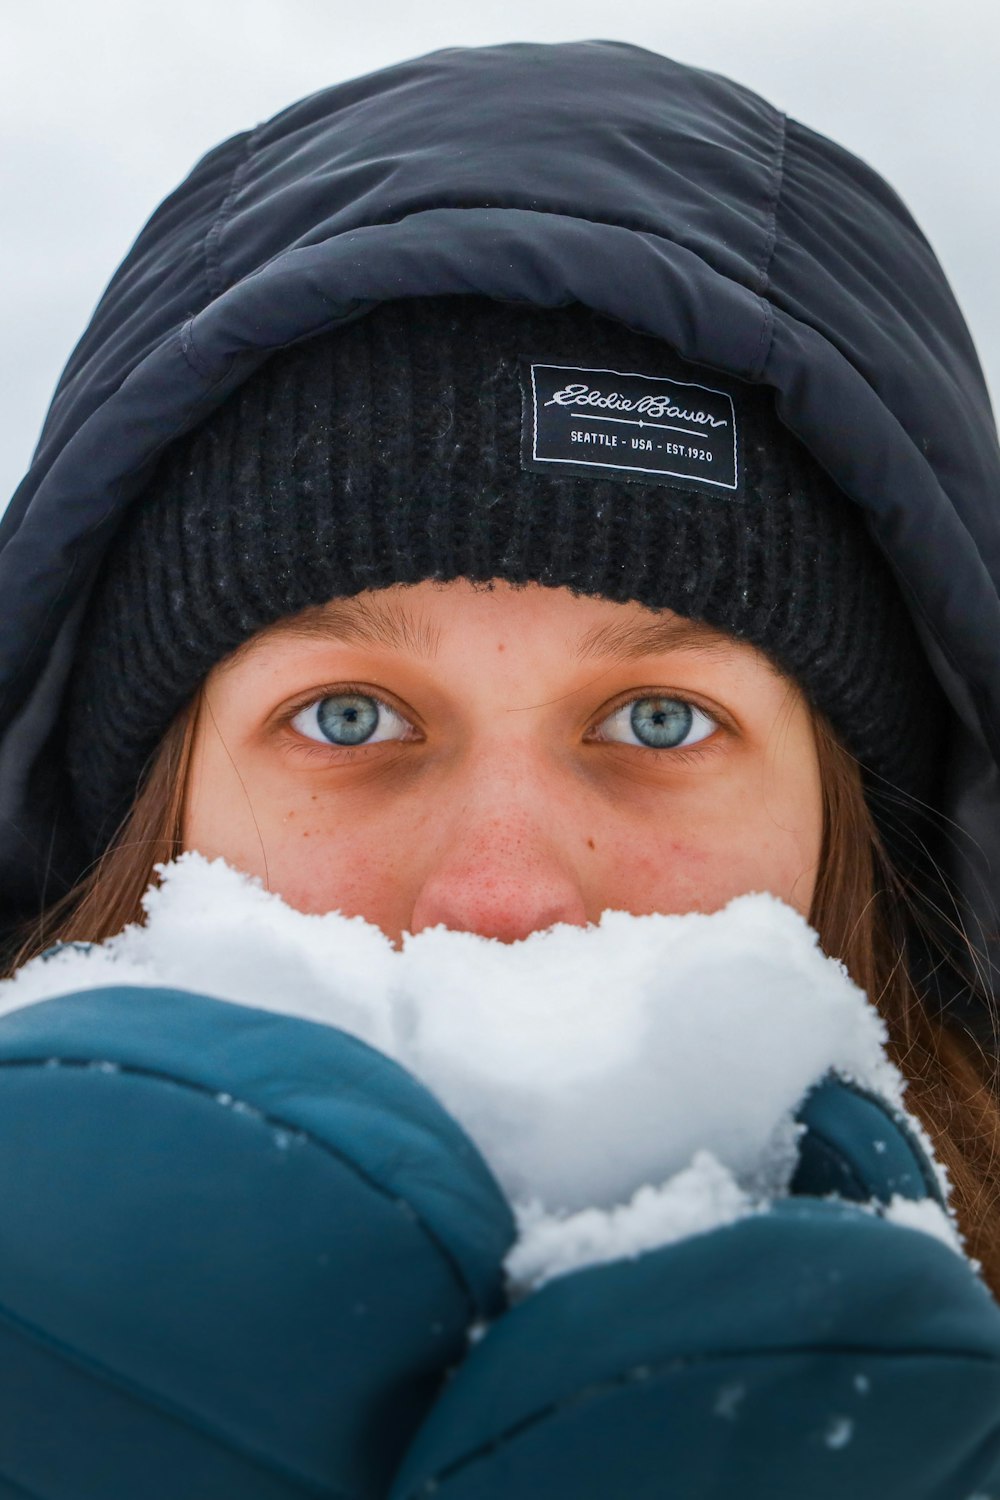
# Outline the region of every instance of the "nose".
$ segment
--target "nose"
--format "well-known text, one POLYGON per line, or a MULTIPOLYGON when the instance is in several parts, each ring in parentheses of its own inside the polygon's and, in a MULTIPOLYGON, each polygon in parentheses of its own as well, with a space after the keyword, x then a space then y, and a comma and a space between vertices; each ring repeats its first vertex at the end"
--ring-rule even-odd
POLYGON ((522 807, 512 805, 471 818, 459 817, 449 829, 426 872, 413 905, 410 930, 415 933, 436 925, 512 942, 560 922, 583 927, 587 922, 583 891, 559 846, 550 818, 534 817, 522 807))

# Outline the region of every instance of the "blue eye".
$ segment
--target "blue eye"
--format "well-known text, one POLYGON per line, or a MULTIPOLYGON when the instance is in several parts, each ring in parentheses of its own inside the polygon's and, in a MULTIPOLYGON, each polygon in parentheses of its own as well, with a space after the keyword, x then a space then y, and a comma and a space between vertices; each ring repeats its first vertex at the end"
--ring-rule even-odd
POLYGON ((308 705, 291 720, 292 727, 310 739, 342 747, 350 747, 402 738, 410 727, 402 717, 379 699, 359 693, 343 693, 326 697, 308 705))
POLYGON ((601 726, 601 738, 657 749, 687 748, 705 739, 717 728, 717 723, 706 713, 689 702, 663 697, 650 697, 635 700, 625 704, 605 719, 601 726))

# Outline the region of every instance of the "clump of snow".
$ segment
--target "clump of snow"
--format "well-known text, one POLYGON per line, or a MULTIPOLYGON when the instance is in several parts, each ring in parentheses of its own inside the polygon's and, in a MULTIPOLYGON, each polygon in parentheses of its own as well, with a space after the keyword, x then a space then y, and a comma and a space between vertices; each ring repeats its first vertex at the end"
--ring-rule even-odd
POLYGON ((937 1203, 930 1199, 912 1200, 895 1194, 889 1204, 880 1210, 881 1217, 900 1226, 917 1230, 938 1239, 958 1254, 963 1254, 961 1239, 952 1220, 937 1203))
POLYGON ((301 913, 220 859, 211 861, 193 852, 157 868, 163 879, 143 896, 146 924, 129 926, 121 934, 98 945, 68 944, 25 965, 11 980, 0 983, 0 1015, 13 1008, 78 989, 90 989, 110 984, 165 985, 340 1027, 382 1051, 394 1053, 391 995, 399 959, 385 935, 371 923, 334 914, 314 916, 301 913))
MULTIPOLYGON (((535 1284, 570 1267, 630 1254, 732 1221, 786 1190, 796 1160, 794 1113, 809 1088, 833 1068, 902 1110, 904 1081, 884 1053, 885 1024, 839 964, 822 955, 816 934, 796 912, 770 895, 744 895, 713 915, 635 916, 611 910, 586 930, 562 925, 510 944, 438 928, 407 936, 398 951, 379 929, 356 917, 302 914, 226 864, 189 852, 159 870, 161 880, 144 898, 146 921, 97 946, 69 945, 33 961, 0 987, 0 1013, 67 992, 110 984, 172 986, 339 1027, 394 1058, 423 1081, 475 1141, 520 1216, 522 1234, 507 1268, 517 1284, 535 1284)), ((943 1237, 947 1218, 907 1206, 897 1220, 943 1237)))
POLYGON ((537 1201, 517 1208, 518 1239, 504 1263, 514 1292, 537 1288, 550 1279, 582 1266, 600 1264, 636 1255, 730 1223, 762 1208, 709 1152, 698 1151, 689 1167, 680 1171, 661 1186, 642 1186, 627 1203, 610 1209, 589 1208, 564 1216, 551 1214, 537 1201))

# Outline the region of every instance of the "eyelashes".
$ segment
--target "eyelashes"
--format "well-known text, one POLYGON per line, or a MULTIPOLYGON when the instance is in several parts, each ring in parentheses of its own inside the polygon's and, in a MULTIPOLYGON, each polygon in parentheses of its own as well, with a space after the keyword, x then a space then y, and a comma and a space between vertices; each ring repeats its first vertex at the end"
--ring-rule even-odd
POLYGON ((644 697, 631 700, 607 716, 599 726, 607 731, 600 738, 622 743, 639 745, 650 749, 669 750, 690 748, 710 736, 719 724, 706 712, 688 701, 669 697, 644 697))
POLYGON ((302 708, 291 720, 292 727, 309 739, 341 748, 356 748, 363 745, 404 738, 413 727, 385 701, 370 695, 351 691, 318 699, 302 708))
MULTIPOLYGON (((298 711, 289 722, 297 732, 315 743, 350 752, 373 744, 404 740, 414 735, 414 726, 386 701, 373 694, 350 689, 313 700, 298 711)), ((611 742, 664 751, 692 748, 711 736, 720 724, 709 712, 686 700, 665 695, 643 695, 627 700, 600 720, 588 738, 593 742, 611 742)))

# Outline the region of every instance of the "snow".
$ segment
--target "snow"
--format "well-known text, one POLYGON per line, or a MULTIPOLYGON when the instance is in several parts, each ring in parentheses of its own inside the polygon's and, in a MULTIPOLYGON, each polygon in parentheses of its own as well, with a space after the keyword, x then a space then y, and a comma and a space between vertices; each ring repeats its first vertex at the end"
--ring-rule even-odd
POLYGON ((895 1224, 922 1232, 936 1238, 958 1253, 962 1253, 961 1241, 953 1222, 937 1203, 930 1199, 918 1201, 895 1195, 887 1207, 882 1210, 882 1217, 895 1224))
POLYGON ((830 1420, 824 1436, 825 1445, 829 1448, 835 1450, 843 1448, 849 1444, 853 1436, 854 1424, 851 1419, 843 1416, 834 1416, 830 1420))
MULTIPOLYGON (((339 1027, 393 1058, 422 1080, 475 1141, 516 1211, 520 1233, 506 1267, 515 1292, 523 1292, 573 1268, 628 1256, 733 1222, 785 1193, 796 1159, 795 1110, 811 1086, 833 1068, 903 1111, 904 1080, 885 1055, 885 1023, 839 964, 823 955, 814 932, 798 913, 768 894, 741 896, 713 915, 640 916, 609 910, 590 928, 559 926, 510 944, 438 928, 405 937, 399 949, 363 919, 300 913, 224 863, 189 852, 158 870, 162 881, 145 896, 146 921, 97 946, 67 945, 35 960, 0 986, 0 1014, 71 991, 113 984, 170 986, 339 1027)), ((941 1239, 961 1254, 956 1231, 937 1205, 897 1200, 885 1212, 894 1222, 941 1239)))
POLYGON ((714 1414, 731 1421, 736 1420, 741 1405, 746 1395, 746 1386, 738 1381, 724 1386, 718 1390, 713 1408, 714 1414))
POLYGON ((628 1203, 607 1209, 589 1208, 564 1216, 547 1212, 538 1200, 518 1209, 518 1239, 505 1264, 515 1297, 577 1267, 604 1263, 641 1253, 729 1223, 762 1209, 709 1152, 698 1151, 691 1165, 657 1187, 647 1185, 639 1188, 628 1203))

